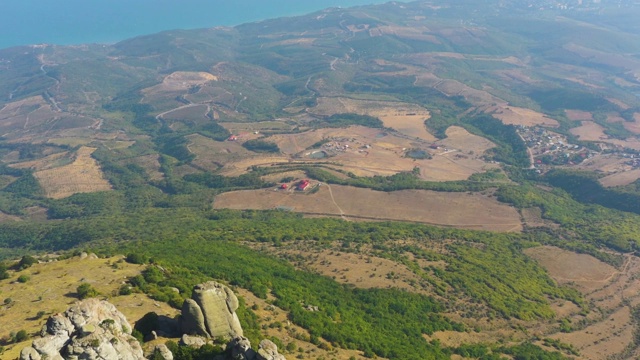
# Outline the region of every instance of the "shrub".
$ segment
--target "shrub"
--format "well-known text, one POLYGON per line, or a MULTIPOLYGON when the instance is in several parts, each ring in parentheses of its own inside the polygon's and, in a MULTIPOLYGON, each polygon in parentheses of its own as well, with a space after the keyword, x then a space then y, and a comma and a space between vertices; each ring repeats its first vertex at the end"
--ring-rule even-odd
POLYGON ((17 280, 17 281, 21 283, 25 283, 30 280, 30 277, 27 275, 20 275, 17 280))
POLYGON ((1 263, 0 264, 0 280, 3 280, 9 278, 10 276, 7 270, 7 266, 5 264, 1 263))
POLYGON ((131 253, 126 256, 125 261, 132 264, 144 264, 147 262, 147 258, 144 256, 140 254, 136 253, 131 253))
POLYGON ((23 270, 30 267, 34 264, 38 264, 38 260, 31 256, 27 255, 26 255, 22 257, 20 261, 17 265, 17 269, 19 270, 23 270))
POLYGON ((29 334, 25 331, 27 330, 19 330, 14 336, 14 342, 21 342, 25 341, 29 339, 29 334))
POLYGON ((97 290, 87 283, 82 283, 77 289, 77 294, 80 299, 84 299, 88 298, 95 297, 99 294, 97 290))
POLYGON ((118 292, 119 295, 130 295, 132 292, 131 286, 125 284, 121 286, 118 292))

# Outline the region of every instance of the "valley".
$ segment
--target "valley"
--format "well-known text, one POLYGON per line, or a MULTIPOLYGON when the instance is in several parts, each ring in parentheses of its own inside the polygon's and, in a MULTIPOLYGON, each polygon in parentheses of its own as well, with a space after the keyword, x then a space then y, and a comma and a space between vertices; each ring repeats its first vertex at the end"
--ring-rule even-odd
MULTIPOLYGON (((107 45, 36 45, 0 49, 0 295, 4 301, 0 312, 0 358, 14 359, 37 333, 46 316, 63 310, 77 300, 77 286, 86 282, 136 324, 150 311, 171 318, 185 312, 182 306, 196 284, 216 280, 240 295, 239 319, 254 348, 263 338, 276 344, 284 358, 315 359, 631 359, 640 356, 640 301, 637 295, 640 266, 640 103, 638 5, 630 1, 589 1, 561 4, 537 0, 526 6, 515 1, 451 2, 435 0, 328 9, 311 14, 226 27, 168 31, 107 45)), ((193 347, 174 345, 180 338, 170 336, 144 341, 143 349, 168 341, 177 360, 208 358, 193 347)))

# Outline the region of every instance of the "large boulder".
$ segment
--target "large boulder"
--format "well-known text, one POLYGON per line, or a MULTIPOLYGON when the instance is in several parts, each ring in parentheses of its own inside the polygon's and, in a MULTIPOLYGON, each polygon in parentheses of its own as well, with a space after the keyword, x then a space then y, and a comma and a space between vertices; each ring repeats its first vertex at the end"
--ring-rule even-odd
POLYGON ((88 299, 76 303, 63 314, 57 314, 50 317, 41 332, 41 337, 33 341, 32 346, 23 349, 20 356, 21 360, 53 359, 58 360, 69 359, 138 360, 144 359, 142 349, 136 339, 130 335, 132 328, 125 316, 121 313, 110 303, 96 299, 88 299))
POLYGON ((234 293, 226 286, 216 282, 212 281, 197 285, 193 288, 191 299, 186 299, 183 305, 183 311, 180 320, 180 328, 183 333, 190 334, 207 336, 213 338, 219 338, 232 339, 243 334, 237 314, 235 312, 239 305, 238 300, 234 293))
POLYGON ((276 344, 269 340, 265 339, 260 342, 259 347, 257 354, 257 360, 287 360, 284 356, 278 353, 278 349, 276 344))
POLYGON ((250 341, 244 337, 236 337, 228 343, 227 347, 232 360, 255 360, 256 356, 256 353, 251 347, 250 341))
POLYGON ((152 349, 151 354, 149 358, 153 359, 172 360, 174 359, 173 355, 170 350, 169 350, 165 344, 158 344, 152 349))
POLYGON ((195 348, 199 348, 207 344, 207 340, 204 338, 198 336, 194 336, 185 334, 181 337, 180 344, 180 345, 187 346, 195 348))
POLYGON ((205 319, 202 311, 200 307, 196 301, 192 299, 186 299, 183 304, 181 314, 180 320, 180 324, 181 332, 185 334, 195 335, 208 336, 208 334, 205 323, 205 319))

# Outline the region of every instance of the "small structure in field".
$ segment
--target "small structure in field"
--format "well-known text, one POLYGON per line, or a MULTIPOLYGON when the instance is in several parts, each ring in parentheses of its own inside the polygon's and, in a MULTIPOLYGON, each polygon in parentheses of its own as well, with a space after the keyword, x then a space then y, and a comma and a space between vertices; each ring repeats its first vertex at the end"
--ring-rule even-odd
POLYGON ((287 190, 288 188, 288 184, 282 184, 279 188, 282 190, 287 190))
POLYGON ((301 180, 297 185, 297 190, 301 191, 305 191, 310 185, 310 184, 309 180, 308 180, 304 179, 306 180, 301 180))

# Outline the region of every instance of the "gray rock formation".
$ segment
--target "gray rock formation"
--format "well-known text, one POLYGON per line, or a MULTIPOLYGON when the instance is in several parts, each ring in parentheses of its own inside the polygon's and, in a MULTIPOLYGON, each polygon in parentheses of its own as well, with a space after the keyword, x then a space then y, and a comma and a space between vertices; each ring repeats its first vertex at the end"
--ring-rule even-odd
POLYGON ((173 355, 166 345, 162 344, 158 344, 152 349, 150 358, 157 359, 159 358, 165 360, 172 360, 174 359, 173 355))
POLYGON ((186 299, 183 304, 182 309, 180 320, 180 326, 182 333, 192 335, 209 336, 205 325, 205 319, 202 311, 200 307, 195 300, 191 299, 186 299))
POLYGON ((238 300, 234 293, 227 287, 216 282, 211 281, 206 283, 196 285, 193 290, 191 298, 186 300, 183 305, 180 321, 181 325, 181 331, 186 334, 190 334, 206 336, 213 338, 221 338, 232 339, 243 334, 238 317, 235 312, 239 305, 238 300))
POLYGON ((207 344, 207 340, 204 338, 197 336, 193 336, 185 334, 181 337, 180 343, 178 344, 185 346, 187 346, 195 348, 199 348, 207 344))
POLYGON ((256 356, 256 353, 251 347, 250 341, 244 337, 235 337, 227 346, 231 359, 236 360, 255 360, 256 356))
POLYGON ((238 299, 229 288, 216 282, 209 282, 202 284, 196 285, 193 290, 191 299, 187 299, 183 304, 179 323, 181 331, 184 335, 181 340, 181 345, 196 347, 201 347, 206 343, 205 338, 225 338, 230 341, 226 347, 226 354, 218 356, 214 359, 226 360, 230 359, 235 360, 287 360, 284 356, 278 353, 277 347, 272 341, 266 340, 260 341, 258 353, 252 349, 249 340, 242 336, 242 330, 237 316, 235 312, 239 305, 238 299))
POLYGON ((278 349, 276 345, 270 340, 265 339, 260 342, 259 347, 257 354, 257 360, 287 360, 284 356, 278 353, 278 349))
POLYGON ((42 337, 34 340, 31 346, 23 349, 20 356, 20 360, 38 360, 42 359, 55 360, 71 359, 136 360, 144 359, 142 350, 137 340, 131 336, 132 328, 123 314, 118 311, 112 304, 96 299, 88 299, 76 303, 63 314, 57 314, 50 317, 40 333, 42 337))

